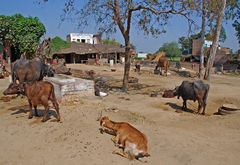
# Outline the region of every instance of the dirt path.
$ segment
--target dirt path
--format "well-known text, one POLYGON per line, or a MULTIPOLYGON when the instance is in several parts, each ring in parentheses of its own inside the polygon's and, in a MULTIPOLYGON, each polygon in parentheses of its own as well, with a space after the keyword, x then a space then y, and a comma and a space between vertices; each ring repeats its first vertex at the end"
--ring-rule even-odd
MULTIPOLYGON (((54 111, 51 111, 51 119, 44 123, 40 122, 41 118, 27 119, 28 109, 26 98, 19 97, 8 102, 4 102, 0 99, 0 128, 1 132, 0 141, 0 164, 7 165, 33 164, 38 165, 50 165, 54 164, 63 165, 74 165, 85 164, 94 165, 116 164, 120 165, 133 164, 143 164, 138 161, 130 161, 117 155, 112 154, 112 151, 116 149, 111 141, 111 136, 107 134, 101 134, 99 131, 99 124, 96 120, 100 111, 111 119, 117 121, 124 121, 129 122, 147 135, 149 142, 149 151, 151 157, 145 159, 149 165, 176 165, 197 164, 223 165, 228 164, 235 165, 239 164, 240 158, 240 115, 217 116, 213 114, 222 103, 233 103, 240 107, 240 77, 232 76, 214 76, 210 82, 210 90, 207 108, 207 116, 202 116, 187 112, 179 113, 174 112, 182 106, 182 100, 174 98, 172 99, 166 99, 159 96, 150 98, 149 94, 153 92, 160 92, 164 90, 173 88, 184 80, 189 79, 174 75, 168 77, 164 77, 151 74, 150 68, 144 68, 140 75, 131 71, 131 75, 138 78, 140 86, 138 90, 132 87, 128 94, 116 91, 110 92, 107 97, 101 98, 91 95, 74 95, 65 97, 63 102, 59 105, 62 118, 62 122, 58 123, 54 121, 54 111)), ((123 68, 120 66, 116 66, 116 72, 111 72, 108 66, 103 67, 83 65, 71 65, 72 68, 79 68, 85 70, 94 69, 97 74, 121 80, 123 68)), ((8 79, 0 79, 0 97, 2 97, 2 92, 8 85, 8 79)), ((189 109, 196 111, 197 103, 189 101, 189 109)), ((43 108, 39 107, 41 113, 43 108)))

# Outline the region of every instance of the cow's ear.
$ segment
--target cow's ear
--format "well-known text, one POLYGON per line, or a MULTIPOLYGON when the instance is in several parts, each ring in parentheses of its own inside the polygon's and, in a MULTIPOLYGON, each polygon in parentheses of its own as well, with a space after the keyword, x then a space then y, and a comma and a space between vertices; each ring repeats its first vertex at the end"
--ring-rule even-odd
POLYGON ((23 82, 22 84, 21 82, 21 87, 24 88, 27 84, 27 82, 23 82))

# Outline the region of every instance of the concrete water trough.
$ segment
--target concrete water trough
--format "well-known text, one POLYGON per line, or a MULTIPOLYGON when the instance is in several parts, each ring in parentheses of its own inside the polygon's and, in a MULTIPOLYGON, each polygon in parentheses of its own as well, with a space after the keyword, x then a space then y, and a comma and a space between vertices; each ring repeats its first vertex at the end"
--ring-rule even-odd
POLYGON ((58 100, 60 100, 62 99, 64 95, 72 94, 76 94, 83 93, 87 95, 94 95, 94 83, 92 80, 88 80, 74 77, 66 75, 60 74, 55 74, 55 76, 53 77, 45 77, 44 80, 47 81, 51 82, 54 86, 55 92, 55 94, 58 100))

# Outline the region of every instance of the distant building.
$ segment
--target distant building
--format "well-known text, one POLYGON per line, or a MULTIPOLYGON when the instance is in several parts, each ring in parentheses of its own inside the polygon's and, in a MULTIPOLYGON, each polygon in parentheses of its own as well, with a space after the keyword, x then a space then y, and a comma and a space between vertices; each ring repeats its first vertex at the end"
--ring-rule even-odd
MULTIPOLYGON (((198 55, 200 55, 201 47, 201 39, 194 39, 192 43, 192 54, 193 56, 198 55)), ((206 40, 204 42, 204 48, 210 48, 212 44, 212 41, 206 40)))
POLYGON ((67 35, 67 41, 72 42, 82 43, 95 44, 100 44, 101 42, 101 35, 97 34, 96 35, 84 33, 71 33, 67 35))
MULTIPOLYGON (((217 50, 214 62, 214 65, 220 65, 225 63, 229 60, 231 59, 231 49, 229 48, 220 47, 220 45, 219 45, 217 50)), ((200 60, 201 48, 201 39, 195 39, 197 40, 193 40, 192 47, 192 57, 190 57, 198 61, 200 60)), ((212 45, 212 41, 205 40, 204 45, 205 50, 209 53, 210 49, 210 48, 212 45)))
POLYGON ((204 48, 210 48, 213 42, 208 40, 205 40, 204 43, 204 48))
MULTIPOLYGON (((115 63, 124 63, 125 61, 125 48, 118 45, 102 44, 90 44, 84 43, 70 42, 70 47, 61 49, 56 52, 53 53, 53 58, 64 58, 67 64, 68 63, 87 63, 89 64, 93 62, 98 63, 108 63, 112 61, 115 63)), ((131 55, 132 58, 136 55, 135 50, 131 49, 130 51, 131 55)))
POLYGON ((139 58, 147 58, 147 54, 149 53, 139 52, 137 54, 138 59, 139 58))

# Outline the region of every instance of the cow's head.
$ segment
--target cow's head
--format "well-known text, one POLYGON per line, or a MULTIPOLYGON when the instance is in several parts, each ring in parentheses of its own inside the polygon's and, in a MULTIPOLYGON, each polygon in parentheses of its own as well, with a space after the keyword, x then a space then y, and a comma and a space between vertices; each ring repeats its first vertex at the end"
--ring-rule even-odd
POLYGON ((5 95, 20 94, 24 93, 23 92, 22 84, 21 86, 19 83, 13 82, 15 83, 11 83, 8 87, 3 93, 5 95))
POLYGON ((50 77, 54 77, 55 72, 53 68, 49 66, 48 65, 47 76, 50 77))
POLYGON ((165 90, 162 96, 162 97, 167 98, 172 98, 178 95, 178 87, 179 89, 178 85, 175 89, 171 90, 165 90))
POLYGON ((101 117, 100 122, 100 126, 101 126, 105 127, 107 123, 111 122, 110 121, 108 117, 104 116, 105 117, 101 117))
POLYGON ((44 74, 44 76, 53 77, 54 77, 54 73, 55 73, 52 67, 48 66, 49 65, 44 64, 43 68, 44 74))

